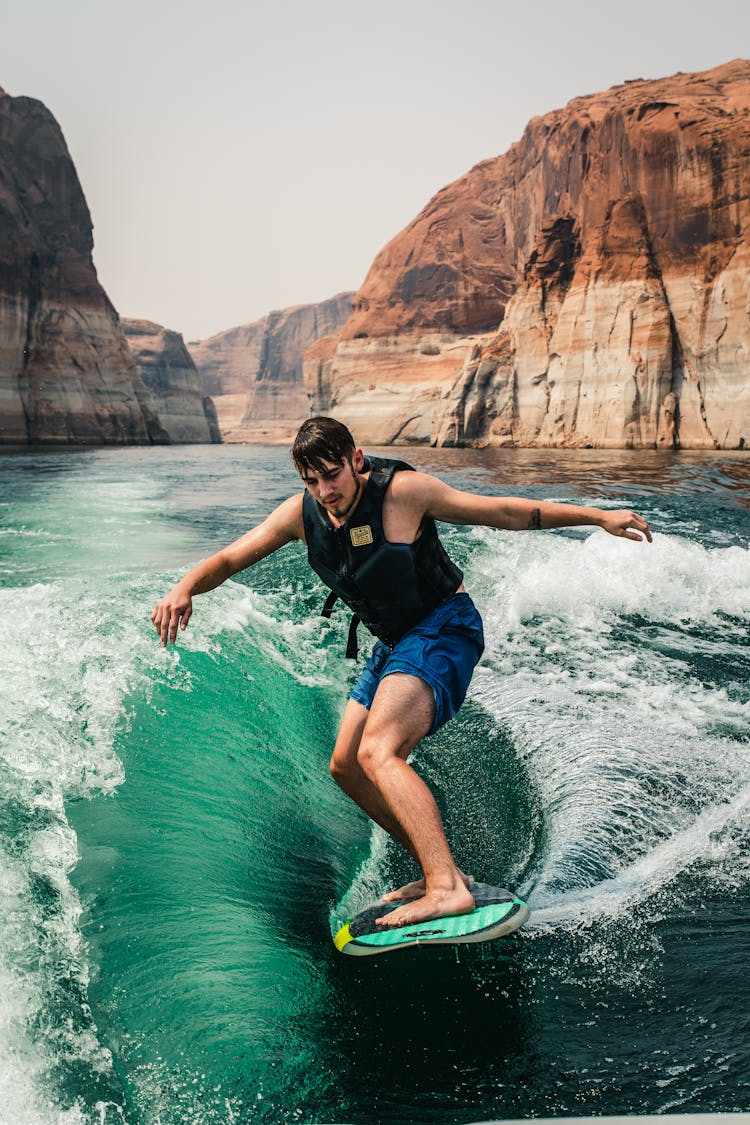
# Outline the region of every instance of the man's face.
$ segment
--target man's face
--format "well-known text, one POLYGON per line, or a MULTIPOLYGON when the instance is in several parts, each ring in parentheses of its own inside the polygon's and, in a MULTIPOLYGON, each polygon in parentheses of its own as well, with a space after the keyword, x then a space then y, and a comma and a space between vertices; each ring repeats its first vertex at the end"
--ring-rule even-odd
POLYGON ((342 465, 332 461, 323 461, 319 470, 308 467, 302 471, 301 476, 304 484, 316 501, 338 520, 345 521, 353 509, 359 497, 362 485, 357 475, 356 466, 362 467, 362 456, 359 450, 355 454, 354 461, 346 459, 342 465))

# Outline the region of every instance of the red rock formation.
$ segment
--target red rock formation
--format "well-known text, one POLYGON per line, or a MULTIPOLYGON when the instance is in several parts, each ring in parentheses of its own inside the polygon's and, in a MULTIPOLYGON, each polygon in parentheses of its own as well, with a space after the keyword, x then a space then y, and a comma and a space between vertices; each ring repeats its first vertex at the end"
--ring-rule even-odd
POLYGON ((312 342, 341 328, 350 316, 353 293, 345 292, 320 303, 298 306, 272 312, 257 322, 228 330, 203 341, 189 342, 188 347, 203 380, 203 392, 213 399, 224 441, 288 441, 309 412, 309 402, 303 379, 303 353, 312 342))
POLYGON ((141 378, 153 397, 160 419, 168 431, 172 443, 193 443, 222 442, 216 419, 216 413, 210 398, 204 396, 200 376, 180 334, 146 320, 123 318, 121 324, 141 378))
POLYGON ((114 310, 98 282, 92 260, 92 227, 88 209, 60 129, 49 111, 38 101, 24 97, 12 98, 0 90, 0 442, 108 443, 168 441, 150 395, 137 373, 114 310))
POLYGON ((311 352, 305 371, 316 409, 328 409, 325 393, 366 442, 406 428, 411 439, 447 443, 631 446, 741 447, 750 441, 750 292, 750 62, 739 60, 701 74, 682 74, 656 81, 632 81, 530 121, 521 140, 504 155, 484 162, 438 194, 418 217, 379 254, 355 300, 354 313, 324 358, 311 352), (434 398, 414 401, 411 385, 430 334, 454 341, 452 379, 442 370, 434 398), (385 376, 379 372, 377 401, 366 394, 376 341, 379 352, 400 353, 385 376))

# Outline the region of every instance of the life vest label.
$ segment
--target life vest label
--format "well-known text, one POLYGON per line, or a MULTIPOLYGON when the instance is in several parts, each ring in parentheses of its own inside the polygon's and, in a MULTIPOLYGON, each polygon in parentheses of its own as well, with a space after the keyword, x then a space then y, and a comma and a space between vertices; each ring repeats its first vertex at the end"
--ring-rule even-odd
POLYGON ((356 547, 373 544, 373 535, 371 527, 368 524, 363 526, 350 528, 350 538, 353 546, 356 547))

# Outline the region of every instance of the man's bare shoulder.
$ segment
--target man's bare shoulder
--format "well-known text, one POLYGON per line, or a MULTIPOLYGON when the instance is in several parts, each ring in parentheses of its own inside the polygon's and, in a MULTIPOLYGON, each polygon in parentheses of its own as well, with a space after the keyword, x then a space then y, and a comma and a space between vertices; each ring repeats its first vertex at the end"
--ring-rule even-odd
POLYGON ((422 518, 426 516, 440 521, 457 524, 486 523, 486 508, 494 502, 488 498, 458 491, 448 484, 431 474, 414 471, 398 473, 394 478, 394 501, 397 507, 408 510, 422 518))
POLYGON ((391 490, 392 497, 398 503, 411 504, 428 504, 447 487, 443 482, 433 475, 414 470, 416 471, 403 471, 395 473, 392 479, 391 490))
POLYGON ((303 507, 304 493, 300 492, 293 495, 277 506, 268 517, 266 522, 279 529, 288 533, 290 537, 304 540, 303 507))

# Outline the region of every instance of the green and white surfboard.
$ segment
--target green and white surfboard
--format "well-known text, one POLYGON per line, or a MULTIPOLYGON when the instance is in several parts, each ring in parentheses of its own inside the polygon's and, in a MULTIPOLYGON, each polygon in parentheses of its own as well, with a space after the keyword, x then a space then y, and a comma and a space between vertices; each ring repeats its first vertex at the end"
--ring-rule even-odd
POLYGON ((431 921, 391 928, 376 925, 376 919, 402 904, 378 902, 368 907, 344 924, 334 936, 334 944, 339 951, 350 955, 365 956, 413 946, 472 943, 492 940, 504 936, 523 925, 530 913, 528 906, 512 892, 480 883, 472 883, 470 888, 475 900, 475 908, 471 913, 441 918, 431 921))

